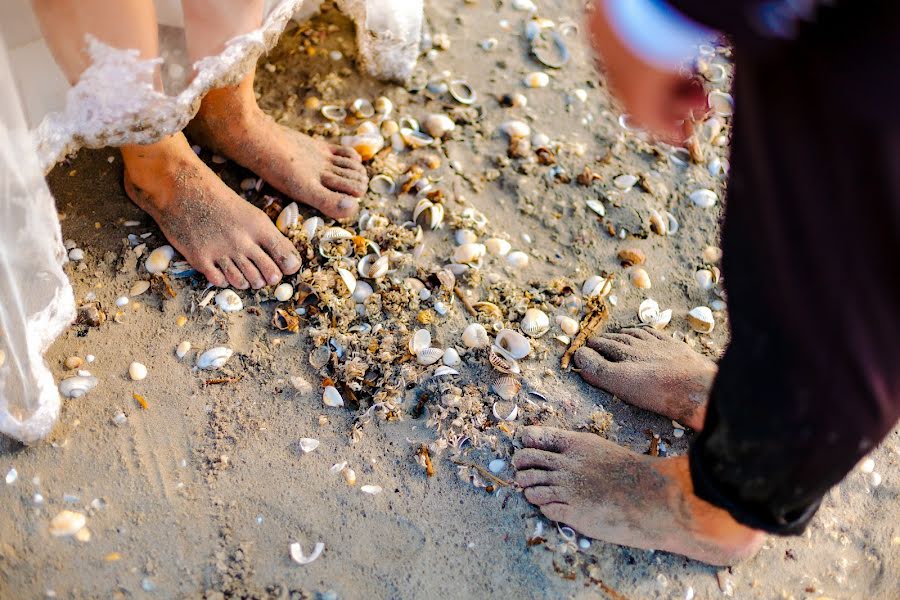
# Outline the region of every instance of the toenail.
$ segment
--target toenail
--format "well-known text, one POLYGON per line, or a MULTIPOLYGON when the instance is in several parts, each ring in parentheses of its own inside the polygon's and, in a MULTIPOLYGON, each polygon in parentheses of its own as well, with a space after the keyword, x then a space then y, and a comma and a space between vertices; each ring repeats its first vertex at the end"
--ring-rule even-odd
POLYGON ((283 259, 284 269, 291 271, 299 269, 300 265, 300 261, 298 257, 294 255, 289 255, 283 259))
POLYGON ((339 201, 338 205, 338 209, 342 211, 352 210, 356 209, 358 205, 357 201, 352 199, 346 198, 339 201))

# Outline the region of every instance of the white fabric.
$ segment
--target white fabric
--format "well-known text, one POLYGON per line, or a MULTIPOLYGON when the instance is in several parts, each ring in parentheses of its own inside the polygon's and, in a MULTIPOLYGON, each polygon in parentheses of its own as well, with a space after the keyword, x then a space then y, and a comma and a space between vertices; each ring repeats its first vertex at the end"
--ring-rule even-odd
MULTIPOLYGON (((32 14, 29 0, 0 0, 0 136, 0 345, 0 432, 30 444, 48 435, 59 413, 60 398, 52 375, 42 360, 44 351, 75 317, 73 291, 61 267, 66 258, 54 203, 42 175, 77 148, 153 142, 182 129, 194 115, 204 94, 211 89, 236 83, 254 68, 259 57, 274 45, 292 16, 308 16, 320 6, 321 0, 268 0, 261 28, 228 41, 222 53, 186 65, 179 0, 156 0, 160 29, 160 58, 142 61, 137 51, 111 48, 95 39, 87 40, 92 63, 71 88, 55 64, 32 14), (153 75, 160 64, 165 92, 154 89, 153 75)), ((372 76, 402 81, 411 75, 418 55, 423 16, 423 0, 340 0, 340 7, 356 21, 361 60, 372 76)))

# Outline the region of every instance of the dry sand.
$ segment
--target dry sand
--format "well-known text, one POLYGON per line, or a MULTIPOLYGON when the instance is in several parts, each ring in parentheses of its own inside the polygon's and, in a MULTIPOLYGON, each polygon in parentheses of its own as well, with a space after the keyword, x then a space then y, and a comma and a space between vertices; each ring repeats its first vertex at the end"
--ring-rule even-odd
MULTIPOLYGON (((805 536, 770 540, 755 558, 730 569, 717 569, 675 556, 595 543, 578 551, 545 522, 545 543, 526 544, 541 518, 516 490, 502 486, 492 494, 458 478, 446 452, 435 458, 436 475, 428 479, 413 457, 420 443, 436 439, 424 418, 368 422, 356 443, 349 436, 356 412, 323 408, 319 391, 299 395, 288 381, 297 375, 319 384, 307 360, 311 347, 304 336, 276 332, 269 324, 273 306, 242 292, 247 309, 225 318, 190 308, 204 288, 181 281, 172 300, 155 287, 126 306, 120 324, 111 319, 98 328, 73 327, 48 353, 48 363, 61 378, 66 356, 97 356, 90 369, 102 383, 81 400, 67 400, 50 441, 30 448, 0 441, 0 474, 16 468, 18 481, 0 485, 0 598, 215 597, 278 598, 690 598, 797 598, 897 598, 900 549, 897 466, 900 438, 896 432, 873 455, 881 486, 857 469, 829 495, 805 536), (225 373, 241 380, 214 386, 173 353, 183 339, 200 348, 223 342, 238 351, 225 373), (49 536, 48 520, 64 508, 88 513, 89 542, 49 536), (297 540, 308 553, 317 540, 325 543, 325 553, 310 566, 293 564, 287 546, 297 540), (352 489, 328 467, 349 460, 360 480, 352 489), (133 359, 147 364, 150 375, 145 381, 130 382, 126 370, 133 359), (322 446, 305 456, 297 443, 302 436, 318 438, 322 446), (372 497, 359 491, 362 483, 382 485, 383 493, 372 497), (149 408, 141 411, 131 394, 145 396, 149 408), (121 409, 128 421, 117 427, 112 418, 121 409), (189 315, 185 327, 175 325, 181 314, 189 315)), ((700 252, 716 240, 721 203, 709 210, 691 205, 685 194, 699 187, 723 188, 704 166, 679 167, 657 150, 623 133, 605 86, 598 82, 583 42, 572 42, 573 60, 543 89, 525 90, 519 80, 539 65, 528 59, 520 31, 523 15, 500 3, 433 3, 426 10, 435 33, 448 33, 452 45, 421 65, 431 74, 448 69, 478 89, 480 116, 442 145, 448 187, 488 215, 494 232, 503 232, 533 260, 520 272, 488 266, 521 287, 556 276, 578 281, 602 271, 622 273, 615 256, 622 247, 641 247, 654 285, 649 294, 619 282, 611 326, 634 323, 638 303, 649 295, 676 313, 669 332, 683 331, 696 348, 715 356, 728 341, 723 313, 710 337, 689 333, 685 312, 716 297, 695 285, 692 273, 704 263, 700 252), (587 164, 603 178, 591 187, 551 182, 546 165, 504 159, 506 144, 496 127, 511 116, 525 119, 537 130, 566 145, 558 160, 573 177, 587 164), (671 210, 682 226, 676 235, 617 240, 584 207, 585 200, 605 197, 611 223, 639 223, 651 208, 671 210), (610 178, 621 173, 650 173, 669 193, 652 195, 635 189, 612 200, 610 178), (528 108, 503 109, 495 98, 514 91, 527 94, 528 108), (499 47, 486 53, 477 42, 496 37, 499 47), (576 87, 587 91, 587 102, 570 98, 576 87), (465 178, 446 167, 449 160, 458 160, 465 178), (512 31, 501 31, 500 20, 509 19, 512 31), (614 149, 607 163, 596 161, 614 149)), ((150 231, 149 247, 164 243, 151 220, 126 200, 121 183, 121 160, 115 150, 84 151, 49 176, 67 237, 86 250, 86 260, 68 266, 80 302, 92 291, 112 315, 115 300, 141 278, 124 237, 150 231)), ((324 43, 348 56, 335 64, 322 53, 311 59, 293 51, 297 40, 289 34, 267 60, 275 69, 260 69, 258 88, 263 106, 284 123, 305 130, 323 121, 301 108, 307 94, 334 101, 388 94, 404 113, 420 118, 445 106, 360 76, 352 61, 353 36, 346 21, 331 14, 318 21, 338 25, 324 43)), ((547 336, 539 358, 527 364, 528 377, 557 411, 539 420, 562 427, 583 426, 600 407, 613 415, 608 437, 639 452, 648 451, 647 429, 663 437, 671 455, 685 453, 692 434, 676 439, 670 422, 625 405, 556 367, 563 348, 547 336)), ((434 332, 441 343, 454 344, 467 318, 458 305, 434 332)), ((452 231, 428 232, 427 262, 449 256, 452 231)), ((580 20, 579 2, 556 2, 545 17, 580 20)), ((235 187, 249 174, 232 165, 210 165, 235 187)), ((469 458, 482 464, 495 455, 480 448, 469 458)), ((396 206, 391 217, 408 219, 410 203, 396 206)), ((509 452, 512 438, 504 435, 498 451, 509 452)))

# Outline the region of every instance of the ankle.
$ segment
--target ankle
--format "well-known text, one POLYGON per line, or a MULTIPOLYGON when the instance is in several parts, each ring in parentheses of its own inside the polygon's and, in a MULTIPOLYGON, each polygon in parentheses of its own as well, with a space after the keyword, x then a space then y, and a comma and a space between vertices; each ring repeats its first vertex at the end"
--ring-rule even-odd
POLYGON ((258 106, 252 84, 252 74, 237 85, 214 89, 208 92, 202 101, 197 117, 206 122, 215 122, 219 128, 224 124, 246 123, 257 117, 261 110, 258 106))

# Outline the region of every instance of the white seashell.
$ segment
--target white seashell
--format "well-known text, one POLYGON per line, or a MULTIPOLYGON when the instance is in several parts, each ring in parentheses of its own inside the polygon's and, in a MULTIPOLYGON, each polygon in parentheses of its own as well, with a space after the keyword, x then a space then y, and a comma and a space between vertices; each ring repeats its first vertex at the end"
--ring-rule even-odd
POLYGON ((344 406, 344 401, 339 391, 333 386, 326 386, 323 391, 323 402, 326 406, 335 408, 344 406))
POLYGON ((435 140, 426 133, 409 128, 404 127, 400 129, 399 134, 404 143, 410 148, 417 149, 429 146, 433 144, 435 140))
POLYGON ((151 252, 145 262, 145 268, 148 273, 155 274, 162 273, 168 268, 169 264, 175 255, 175 251, 173 247, 169 245, 164 245, 151 252))
POLYGON ((49 527, 49 533, 55 537, 73 536, 83 529, 86 524, 86 517, 84 514, 67 510, 63 510, 56 515, 51 521, 49 527))
POLYGON ((185 357, 190 350, 192 346, 190 341, 182 341, 177 347, 175 352, 177 357, 180 359, 185 357))
POLYGON ((283 302, 290 300, 294 293, 294 289, 292 285, 288 283, 280 283, 275 289, 273 294, 276 300, 283 302))
POLYGON ((585 201, 588 208, 594 212, 599 216, 604 217, 605 215, 605 206, 600 201, 593 199, 585 201))
POLYGON ((453 348, 448 348, 444 353, 442 360, 443 364, 449 367, 453 367, 458 365, 461 363, 461 359, 457 351, 453 348))
POLYGON ((521 389, 521 384, 517 378, 507 375, 498 378, 491 384, 491 390, 500 397, 505 400, 511 400, 517 396, 521 389))
POLYGON ((457 245, 460 245, 468 243, 473 243, 477 242, 478 237, 476 233, 469 229, 459 229, 454 232, 454 239, 457 245))
POLYGON ((421 365, 432 365, 441 359, 444 353, 444 350, 437 348, 425 348, 416 352, 417 363, 421 365))
POLYGON ((372 485, 369 484, 361 486, 360 491, 367 494, 374 495, 378 494, 382 492, 382 487, 377 485, 372 485))
POLYGON ((459 375, 459 371, 449 366, 441 365, 435 369, 434 373, 434 377, 437 377, 449 375, 459 375))
POLYGON ((862 473, 867 474, 874 472, 875 466, 875 461, 871 458, 867 458, 859 464, 859 469, 862 473))
POLYGON ((672 310, 668 309, 661 312, 658 303, 654 300, 648 298, 641 303, 638 310, 638 317, 641 322, 649 325, 655 329, 662 329, 666 327, 670 321, 672 316, 672 310))
POLYGON ((15 483, 18 478, 18 472, 14 467, 10 469, 5 477, 5 481, 7 485, 11 485, 15 483))
POLYGON ((312 240, 320 228, 324 227, 324 220, 320 217, 310 217, 304 221, 301 227, 308 240, 312 240))
POLYGON ((580 325, 578 321, 566 315, 558 315, 555 319, 557 324, 563 332, 568 336, 573 336, 578 332, 580 325))
POLYGON ((717 116, 723 117, 732 116, 734 109, 734 102, 733 98, 730 94, 718 91, 711 91, 708 96, 708 104, 709 106, 717 116))
POLYGON ((512 120, 502 123, 500 126, 500 131, 511 139, 517 139, 530 137, 531 129, 529 125, 521 121, 516 120, 512 120))
POLYGON ((331 466, 329 470, 331 474, 335 475, 341 473, 347 467, 348 463, 347 461, 341 461, 331 466))
POLYGON ((83 396, 88 392, 98 385, 99 381, 96 377, 90 376, 83 376, 79 375, 63 379, 59 385, 59 391, 64 397, 71 398, 79 398, 83 396))
POLYGON ((537 10, 537 7, 533 1, 534 0, 512 0, 512 6, 515 10, 519 11, 528 12, 533 12, 537 10))
POLYGON ((530 73, 524 78, 523 83, 526 87, 533 88, 541 88, 545 87, 549 84, 550 78, 548 74, 544 72, 539 71, 530 73))
POLYGON ((697 206, 704 208, 709 208, 715 205, 718 199, 716 193, 708 189, 699 189, 689 194, 689 199, 697 206))
POLYGON ((636 176, 629 174, 623 174, 618 176, 613 179, 613 184, 619 189, 625 191, 629 190, 638 182, 639 178, 636 176))
POLYGON ((350 107, 351 112, 358 118, 367 119, 375 115, 375 108, 369 100, 363 98, 359 98, 354 100, 350 107))
POLYGON ((507 464, 505 460, 501 459, 494 459, 488 463, 488 468, 490 472, 496 475, 500 473, 505 469, 507 464))
POLYGON ((235 352, 229 348, 222 346, 216 346, 205 351, 198 356, 196 365, 199 369, 206 370, 220 369, 225 364, 235 352))
POLYGON ((352 273, 346 269, 338 267, 336 270, 340 276, 343 283, 351 296, 354 292, 356 288, 357 283, 356 279, 352 273))
POLYGON ((368 283, 364 281, 358 281, 355 289, 351 297, 356 303, 364 303, 374 292, 372 286, 368 283))
POLYGON ((484 244, 476 243, 466 243, 455 248, 453 254, 453 263, 469 264, 477 261, 483 257, 486 252, 486 248, 484 244))
POLYGON ((518 415, 518 406, 514 403, 503 401, 505 402, 495 402, 492 407, 492 412, 495 418, 500 421, 514 421, 518 415))
POLYGON ((344 107, 333 105, 326 105, 321 108, 321 114, 327 119, 333 121, 343 121, 347 116, 347 112, 344 107))
POLYGON ((323 242, 332 242, 345 239, 349 239, 353 237, 353 234, 349 231, 343 228, 334 226, 326 228, 321 234, 320 239, 323 242))
POLYGON ((666 223, 667 235, 673 235, 679 231, 680 227, 679 223, 673 214, 667 211, 663 211, 663 215, 666 219, 666 223))
POLYGON ((225 289, 216 294, 215 298, 215 302, 219 309, 225 312, 236 312, 242 310, 243 306, 243 303, 241 299, 233 290, 225 289))
POLYGON ((142 280, 135 283, 130 289, 128 296, 133 297, 142 294, 148 290, 150 286, 150 281, 142 280))
POLYGON ((550 146, 551 141, 548 135, 541 133, 537 133, 532 136, 531 143, 532 147, 537 148, 546 148, 550 146))
POLYGON ((425 197, 417 202, 413 214, 413 221, 425 228, 437 229, 443 221, 445 210, 443 204, 439 203, 433 203, 425 197))
POLYGON ((85 255, 83 250, 79 248, 74 248, 69 251, 68 256, 70 260, 77 262, 83 260, 85 255))
POLYGON ((499 238, 491 238, 483 242, 488 253, 498 256, 507 256, 511 249, 511 244, 506 240, 499 238))
POLYGON ((316 543, 312 552, 309 556, 304 555, 300 544, 295 542, 290 545, 289 549, 292 560, 298 564, 303 565, 308 565, 320 557, 324 550, 325 546, 323 542, 316 543))
POLYGON ((650 229, 655 233, 663 236, 668 235, 668 221, 662 213, 654 209, 652 209, 650 213, 649 220, 650 229))
POLYGON ((369 254, 362 258, 357 265, 357 269, 361 277, 372 279, 379 279, 385 275, 388 271, 390 266, 388 255, 379 256, 375 254, 369 254))
POLYGON ((727 305, 723 300, 719 299, 715 299, 708 304, 712 311, 718 312, 726 310, 727 305))
POLYGON ((695 272, 695 279, 699 287, 704 290, 711 290, 716 284, 713 273, 707 269, 702 269, 695 272))
POLYGON ((360 156, 363 161, 368 161, 375 157, 378 152, 384 148, 385 142, 383 137, 378 133, 369 133, 364 135, 344 136, 339 139, 342 146, 353 148, 360 156))
POLYGON ((303 453, 308 453, 313 451, 318 448, 320 444, 319 440, 312 438, 301 438, 299 441, 299 445, 303 453))
POLYGON ((704 334, 712 332, 715 325, 714 317, 711 310, 705 306, 698 306, 687 313, 687 320, 690 325, 696 332, 704 334))
POLYGON ((374 106, 375 110, 378 114, 386 116, 390 114, 393 110, 394 105, 392 101, 388 98, 384 96, 381 96, 375 100, 374 106))
POLYGON ((512 359, 500 348, 495 344, 491 346, 488 357, 490 363, 493 368, 503 373, 512 374, 519 374, 521 371, 516 361, 512 359))
POLYGON ((520 329, 527 335, 534 338, 538 338, 545 334, 550 329, 550 324, 549 315, 538 309, 531 308, 526 310, 525 314, 520 324, 520 329))
POLYGON ((472 323, 465 328, 462 335, 462 341, 465 346, 469 348, 482 348, 488 345, 489 339, 486 329, 480 323, 472 323))
MULTIPOLYGON (((494 344, 499 352, 509 359, 514 360, 519 360, 529 355, 532 349, 530 341, 520 333, 510 329, 501 329, 497 334, 495 338, 494 344)), ((549 318, 547 321, 547 327, 549 327, 549 318)))
POLYGON ((438 139, 442 138, 449 133, 455 130, 456 126, 453 120, 446 115, 438 113, 427 116, 422 123, 422 127, 431 137, 438 139))
POLYGON ((640 267, 632 269, 630 276, 630 279, 633 286, 639 289, 649 289, 653 286, 649 276, 646 270, 640 267))
POLYGON ((582 288, 582 293, 588 297, 593 297, 597 296, 604 297, 611 291, 611 282, 606 278, 596 275, 588 278, 585 281, 582 288))
POLYGON ((116 298, 115 303, 117 307, 122 307, 126 306, 129 302, 129 298, 126 296, 121 296, 121 297, 116 298))
POLYGON ((299 217, 299 208, 296 202, 292 202, 285 207, 280 213, 276 219, 275 224, 279 231, 285 234, 298 223, 299 217))
POLYGON ((369 189, 374 193, 380 195, 388 195, 393 194, 396 188, 394 180, 386 174, 379 174, 372 178, 369 183, 369 189))
POLYGON ((141 363, 137 362, 132 362, 130 365, 128 370, 130 378, 134 381, 138 381, 142 380, 146 378, 148 374, 148 370, 146 366, 141 363))
POLYGON ((421 351, 431 347, 431 343, 432 339, 429 331, 425 329, 416 330, 408 343, 408 347, 410 354, 416 355, 421 351))
POLYGON ((519 251, 515 251, 507 254, 507 261, 508 265, 514 268, 523 268, 527 266, 529 262, 529 256, 525 252, 519 251))

